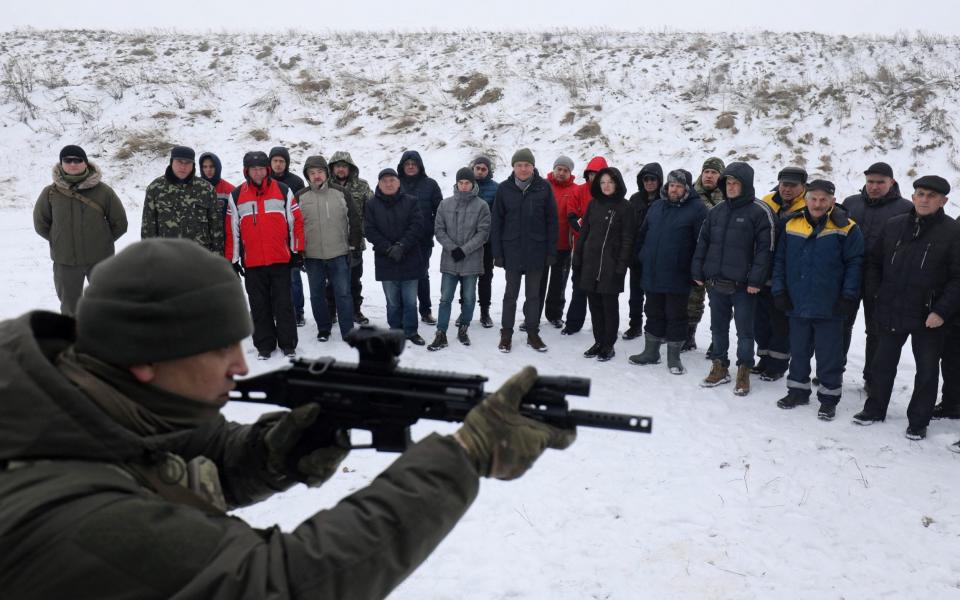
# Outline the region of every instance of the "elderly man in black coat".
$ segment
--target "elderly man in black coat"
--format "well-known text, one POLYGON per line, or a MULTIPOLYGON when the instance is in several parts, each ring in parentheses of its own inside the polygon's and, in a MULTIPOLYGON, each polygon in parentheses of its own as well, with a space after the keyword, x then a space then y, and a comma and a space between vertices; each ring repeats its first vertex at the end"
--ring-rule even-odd
POLYGON ((946 216, 943 209, 951 187, 943 177, 928 175, 914 181, 913 211, 887 220, 879 238, 868 253, 865 269, 865 295, 875 302, 875 322, 878 338, 878 346, 871 367, 872 377, 864 409, 853 417, 857 424, 866 425, 885 420, 902 347, 910 336, 916 365, 913 393, 907 411, 909 424, 905 436, 913 440, 923 439, 933 412, 939 380, 939 362, 944 342, 945 324, 960 309, 960 223, 946 216))
POLYGON ((521 279, 525 278, 525 298, 523 306, 527 336, 527 345, 542 353, 548 349, 539 335, 539 306, 540 280, 544 269, 555 263, 558 231, 558 218, 555 200, 549 183, 538 174, 533 153, 527 147, 517 151, 512 158, 513 174, 499 185, 492 210, 491 246, 495 266, 506 269, 506 287, 503 301, 501 339, 498 347, 501 352, 510 352, 521 279))

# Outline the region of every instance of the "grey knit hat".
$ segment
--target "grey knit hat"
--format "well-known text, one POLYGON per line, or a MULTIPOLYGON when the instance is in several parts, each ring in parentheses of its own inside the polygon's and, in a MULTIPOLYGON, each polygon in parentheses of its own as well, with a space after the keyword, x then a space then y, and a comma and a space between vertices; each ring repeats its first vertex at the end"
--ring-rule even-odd
POLYGON ((252 333, 252 323, 242 285, 227 260, 190 240, 152 238, 132 244, 119 253, 97 265, 77 308, 77 350, 118 366, 140 365, 186 357, 225 347, 244 339, 252 333))
POLYGON ((561 155, 554 161, 553 168, 555 168, 558 166, 565 166, 568 170, 573 171, 574 167, 574 163, 572 159, 564 155, 561 155))

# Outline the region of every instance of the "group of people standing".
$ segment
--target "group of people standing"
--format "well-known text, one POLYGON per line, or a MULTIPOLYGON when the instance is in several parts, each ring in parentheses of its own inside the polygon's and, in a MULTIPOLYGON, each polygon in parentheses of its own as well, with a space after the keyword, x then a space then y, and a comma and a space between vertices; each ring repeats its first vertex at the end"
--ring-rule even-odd
MULTIPOLYGON (((890 165, 876 162, 866 170, 863 190, 837 204, 835 184, 792 166, 779 171, 775 189, 758 199, 751 165, 708 157, 696 178, 684 168, 665 172, 658 162, 644 165, 637 176, 638 191, 629 197, 622 173, 600 156, 591 158, 578 183, 571 158, 559 155, 545 178, 537 171, 534 154, 524 147, 512 154, 510 175, 497 184, 491 159, 481 155, 456 172, 453 193, 446 198, 416 151, 404 151, 396 168, 382 169, 372 190, 347 151, 305 159, 302 179, 290 172, 290 153, 282 147, 243 156, 244 182, 235 188, 223 179, 217 155, 201 153, 199 177, 192 148, 174 146, 166 173, 148 186, 143 209, 141 236, 187 238, 228 259, 244 280, 254 324, 253 340, 261 359, 277 350, 292 357, 298 344, 297 327, 306 325, 301 270, 307 272, 312 313, 320 342, 329 340, 334 321, 345 337, 356 323, 368 322, 362 311, 363 249, 372 246, 376 279, 382 283, 389 326, 430 351, 446 349, 454 299, 458 298, 457 341, 466 346, 477 303, 482 327, 492 327, 491 283, 495 267, 506 272, 498 349, 511 353, 521 286, 524 292, 520 330, 533 350, 548 351, 540 332, 541 315, 564 336, 579 333, 589 308, 594 340, 583 356, 606 362, 615 356, 615 340, 644 337, 643 351, 628 358, 635 365, 658 364, 665 344, 669 373, 685 374, 681 353, 696 348, 696 331, 709 297, 711 342, 707 355, 712 367, 700 384, 709 388, 734 381, 734 394, 749 394, 751 373, 771 382, 786 376, 787 393, 777 404, 786 409, 807 404, 816 385, 820 419, 834 419, 854 323, 863 300, 867 335, 864 386, 868 400, 853 420, 862 425, 884 420, 902 345, 911 336, 917 368, 906 436, 921 440, 932 417, 960 418, 960 384, 950 370, 960 359, 960 225, 942 212, 951 186, 938 175, 914 180, 912 202, 903 198, 890 165), (435 244, 440 245, 440 303, 434 318, 428 269, 435 244), (629 327, 619 334, 620 302, 629 271, 629 327), (736 326, 736 374, 730 377, 730 321, 736 326), (418 334, 420 322, 437 326, 431 344, 418 334), (935 407, 940 364, 944 373, 943 403, 935 407), (817 377, 812 377, 810 360, 817 356, 817 377), (569 306, 565 297, 569 279, 573 284, 569 306)), ((113 242, 127 229, 123 207, 79 146, 67 146, 35 208, 36 231, 51 241, 55 281, 62 312, 72 314, 91 266, 113 253, 113 242)))

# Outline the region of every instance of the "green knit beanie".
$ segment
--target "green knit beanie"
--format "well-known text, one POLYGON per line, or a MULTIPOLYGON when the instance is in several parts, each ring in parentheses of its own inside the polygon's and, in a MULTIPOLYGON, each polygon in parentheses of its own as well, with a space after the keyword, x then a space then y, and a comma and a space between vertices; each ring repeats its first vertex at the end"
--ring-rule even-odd
POLYGON ((527 162, 535 166, 535 159, 533 154, 531 150, 527 148, 521 148, 514 153, 511 160, 511 166, 515 165, 518 162, 527 162))
POLYGON ((149 239, 132 244, 116 255, 100 263, 93 269, 90 282, 78 304, 76 350, 118 366, 140 365, 190 356, 226 347, 251 335, 252 324, 241 283, 226 259, 210 252, 192 241, 181 239, 149 239))
POLYGON ((721 158, 717 157, 709 157, 703 164, 701 171, 709 169, 722 173, 725 168, 725 163, 721 158))

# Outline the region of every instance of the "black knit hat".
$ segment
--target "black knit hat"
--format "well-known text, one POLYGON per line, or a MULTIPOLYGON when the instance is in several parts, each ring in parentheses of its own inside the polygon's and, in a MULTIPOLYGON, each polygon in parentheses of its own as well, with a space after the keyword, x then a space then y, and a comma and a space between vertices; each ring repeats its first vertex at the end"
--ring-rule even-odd
POLYGON ((77 350, 118 366, 140 365, 186 357, 225 347, 244 339, 252 332, 252 324, 242 286, 230 265, 222 256, 212 253, 190 240, 150 238, 132 244, 116 255, 101 262, 93 269, 90 282, 77 306, 77 350))
POLYGON ((874 174, 894 178, 894 174, 890 165, 884 162, 878 162, 873 164, 867 169, 864 171, 864 175, 874 174))
POLYGON ((484 164, 492 174, 493 168, 491 159, 484 155, 480 155, 473 159, 470 166, 474 166, 478 164, 484 164))
POLYGON ((266 154, 261 151, 252 151, 246 153, 243 158, 243 168, 258 167, 270 167, 270 160, 266 154))
POLYGON ((472 169, 468 167, 462 167, 457 171, 456 176, 456 183, 462 180, 466 180, 472 183, 476 184, 476 178, 474 174, 472 169))
POLYGON ((379 172, 378 177, 378 181, 382 179, 387 176, 398 177, 397 171, 391 168, 385 168, 379 172))
POLYGON ((171 161, 176 159, 185 160, 192 162, 194 162, 196 157, 194 149, 184 146, 175 146, 171 149, 171 153, 170 157, 171 161))
POLYGON ((951 187, 948 181, 942 177, 935 175, 927 175, 921 177, 913 182, 914 189, 921 188, 930 190, 944 195, 945 196, 949 194, 951 187))
POLYGON ((833 182, 822 179, 817 179, 812 181, 806 186, 807 192, 816 191, 823 191, 832 196, 835 194, 835 186, 833 182))
POLYGON ((65 158, 69 157, 80 158, 85 162, 88 162, 87 156, 83 148, 77 145, 67 145, 60 150, 59 158, 61 161, 65 158))

